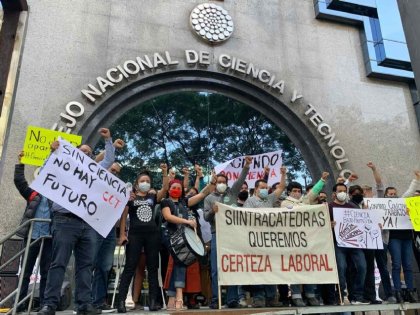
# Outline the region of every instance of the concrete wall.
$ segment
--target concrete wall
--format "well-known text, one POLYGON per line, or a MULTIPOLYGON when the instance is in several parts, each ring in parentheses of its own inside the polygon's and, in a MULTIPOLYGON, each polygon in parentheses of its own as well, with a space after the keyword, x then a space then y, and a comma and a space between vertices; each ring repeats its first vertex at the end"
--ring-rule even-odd
MULTIPOLYGON (((374 184, 365 162, 372 160, 380 168, 386 182, 404 190, 413 176, 413 170, 420 167, 420 138, 408 84, 366 78, 358 29, 350 26, 315 20, 312 0, 288 1, 230 0, 214 2, 228 10, 235 23, 234 35, 226 42, 213 47, 203 42, 190 31, 189 24, 190 11, 202 1, 188 0, 88 0, 33 0, 28 2, 30 6, 28 27, 10 133, 5 151, 0 188, 2 194, 0 200, 0 236, 16 224, 25 204, 13 186, 13 166, 22 147, 27 125, 36 125, 49 128, 57 121, 69 101, 78 101, 86 105, 85 119, 101 104, 89 105, 79 92, 89 83, 94 83, 97 76, 104 76, 107 69, 144 54, 169 51, 174 58, 183 59, 184 49, 205 50, 216 56, 225 53, 239 57, 272 72, 285 80, 287 93, 279 98, 304 120, 309 129, 301 132, 317 132, 304 114, 307 102, 313 104, 340 139, 350 161, 346 166, 360 174, 360 183, 374 184), (297 89, 305 98, 292 105, 289 100, 292 89, 297 89)), ((319 140, 326 156, 330 155, 324 142, 319 140)), ((209 67, 209 71, 220 71, 214 63, 209 67)), ((28 167, 28 178, 34 168, 28 167)), ((181 63, 177 69, 186 68, 181 63)), ((78 123, 79 129, 83 120, 78 123)))

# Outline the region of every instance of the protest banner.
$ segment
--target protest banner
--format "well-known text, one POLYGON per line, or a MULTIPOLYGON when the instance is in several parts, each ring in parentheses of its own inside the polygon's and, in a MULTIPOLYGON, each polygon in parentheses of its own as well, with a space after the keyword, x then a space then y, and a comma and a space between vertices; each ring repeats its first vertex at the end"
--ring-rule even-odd
POLYGON ((60 137, 70 142, 74 146, 80 145, 82 141, 82 137, 77 135, 56 131, 33 126, 28 126, 23 149, 24 153, 24 157, 22 159, 22 163, 25 164, 38 166, 42 166, 45 160, 49 155, 51 150, 50 147, 51 143, 55 141, 60 137))
MULTIPOLYGON (((268 177, 268 184, 269 186, 281 180, 280 168, 282 165, 282 150, 278 151, 276 151, 252 156, 253 159, 248 173, 245 180, 250 188, 254 187, 257 180, 264 178, 264 167, 268 166, 271 169, 268 177)), ((228 179, 228 186, 232 186, 234 182, 238 179, 243 167, 245 163, 245 156, 241 156, 218 165, 215 168, 216 174, 221 173, 225 174, 228 179)))
POLYGON ((420 196, 414 196, 416 197, 405 198, 404 200, 406 205, 409 210, 409 217, 410 215, 412 225, 415 231, 420 231, 420 196))
POLYGON ((60 144, 58 149, 53 153, 50 156, 37 177, 32 183, 30 187, 38 192, 81 218, 94 228, 102 236, 106 237, 116 222, 120 217, 129 198, 131 189, 122 181, 116 177, 75 147, 65 140, 59 140, 60 144))
POLYGON ((217 202, 218 210, 216 214, 217 248, 217 258, 219 285, 287 284, 315 284, 338 283, 338 278, 331 227, 328 209, 325 205, 304 206, 289 210, 277 208, 260 208, 256 209, 231 207, 217 202))
POLYGON ((383 243, 381 230, 379 225, 381 224, 383 216, 383 210, 373 210, 349 208, 333 208, 334 220, 336 223, 334 230, 337 242, 337 246, 342 247, 353 248, 376 249, 383 249, 383 243))
POLYGON ((406 210, 406 206, 403 198, 365 198, 364 201, 367 209, 376 210, 383 210, 383 218, 381 222, 384 229, 392 230, 413 229, 411 222, 406 210))

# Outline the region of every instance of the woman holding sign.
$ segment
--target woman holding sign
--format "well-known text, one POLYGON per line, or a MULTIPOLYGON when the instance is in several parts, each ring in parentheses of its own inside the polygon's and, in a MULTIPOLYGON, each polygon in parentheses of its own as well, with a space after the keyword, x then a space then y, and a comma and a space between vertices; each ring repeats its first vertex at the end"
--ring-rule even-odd
MULTIPOLYGON (((215 182, 215 178, 213 177, 210 184, 205 187, 201 192, 196 195, 189 198, 185 197, 181 181, 175 179, 170 182, 169 187, 169 198, 162 201, 161 205, 163 217, 167 223, 167 229, 169 234, 175 233, 175 232, 183 227, 196 229, 197 223, 194 217, 189 214, 188 208, 198 203, 205 198, 210 191, 211 185, 214 189, 215 182)), ((169 284, 168 294, 169 298, 167 310, 183 310, 183 288, 185 287, 186 271, 186 265, 173 255, 173 251, 170 252, 174 260, 174 265, 169 284)), ((201 241, 197 235, 197 239, 200 243, 201 241)), ((167 241, 165 245, 169 245, 167 241)))
POLYGON ((125 301, 131 280, 134 274, 139 261, 142 250, 144 248, 148 273, 149 291, 149 311, 158 311, 159 307, 156 302, 159 287, 158 282, 159 251, 161 242, 160 231, 160 213, 157 213, 156 205, 160 202, 167 192, 169 178, 167 174, 167 164, 161 164, 160 167, 162 171, 163 178, 162 189, 156 194, 150 193, 151 187, 151 177, 148 171, 144 171, 139 174, 135 182, 135 198, 128 202, 121 217, 119 245, 127 244, 126 249, 126 263, 121 278, 119 289, 119 301, 117 306, 119 313, 126 313, 125 301), (127 215, 129 215, 130 221, 128 236, 125 234, 127 215))

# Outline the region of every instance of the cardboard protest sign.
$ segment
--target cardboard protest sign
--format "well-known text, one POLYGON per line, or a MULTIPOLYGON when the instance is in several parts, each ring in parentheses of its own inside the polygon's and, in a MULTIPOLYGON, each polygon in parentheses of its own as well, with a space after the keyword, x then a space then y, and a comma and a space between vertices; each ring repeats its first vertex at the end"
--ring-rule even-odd
MULTIPOLYGON (((254 187, 257 180, 264 178, 264 167, 267 166, 270 168, 270 173, 268 179, 268 184, 269 186, 281 180, 280 168, 282 165, 282 158, 281 156, 282 152, 280 149, 279 151, 271 152, 252 156, 253 160, 250 166, 250 169, 247 176, 245 180, 250 188, 254 187)), ((241 156, 218 165, 215 168, 216 173, 222 173, 226 175, 228 179, 228 185, 232 186, 234 182, 238 179, 243 167, 245 164, 245 156, 241 156)))
POLYGON ((53 153, 50 156, 37 177, 32 183, 30 187, 63 207, 81 218, 94 228, 102 236, 106 237, 121 215, 128 200, 130 195, 130 190, 125 183, 105 169, 82 152, 74 147, 68 142, 64 140, 60 140, 60 147, 53 153))
POLYGON ((383 229, 395 230, 408 229, 413 229, 410 219, 406 211, 406 206, 403 198, 365 198, 364 201, 367 209, 376 210, 383 210, 383 217, 382 222, 383 229))
POLYGON ((409 215, 411 219, 412 225, 413 226, 415 231, 420 231, 420 196, 414 196, 416 197, 405 198, 404 200, 406 205, 409 210, 409 215))
POLYGON ((217 257, 219 285, 287 284, 313 284, 338 283, 338 277, 328 208, 324 205, 304 206, 291 210, 276 208, 237 208, 218 203, 219 210, 216 214, 217 248, 217 257))
POLYGON ((348 208, 333 208, 334 220, 336 223, 334 230, 337 242, 337 246, 342 247, 353 248, 376 249, 383 249, 383 243, 381 230, 379 225, 382 221, 383 214, 383 210, 372 210, 348 208))
POLYGON ((55 141, 60 137, 67 140, 74 146, 80 145, 82 141, 82 137, 77 135, 60 132, 42 128, 33 126, 28 126, 23 149, 24 153, 24 157, 22 159, 22 163, 25 164, 38 166, 42 166, 45 160, 49 155, 51 150, 50 147, 51 143, 55 141))

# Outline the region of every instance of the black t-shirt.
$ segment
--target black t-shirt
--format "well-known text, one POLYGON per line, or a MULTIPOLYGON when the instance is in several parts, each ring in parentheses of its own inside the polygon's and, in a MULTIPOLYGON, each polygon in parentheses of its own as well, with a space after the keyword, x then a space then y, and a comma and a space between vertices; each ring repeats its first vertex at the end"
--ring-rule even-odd
MULTIPOLYGON (((161 209, 164 209, 165 207, 169 207, 172 215, 173 215, 186 219, 188 219, 189 215, 189 211, 187 206, 188 202, 188 198, 183 198, 185 199, 181 199, 177 202, 175 202, 170 199, 163 199, 161 202, 161 209)), ((177 224, 167 222, 167 225, 168 229, 175 230, 177 229, 177 224)))
POLYGON ((129 233, 137 233, 154 231, 158 231, 158 216, 160 216, 160 213, 155 213, 155 207, 157 203, 157 199, 156 194, 147 194, 145 197, 138 196, 133 200, 128 202, 127 205, 129 208, 128 214, 129 213, 130 222, 129 233))

